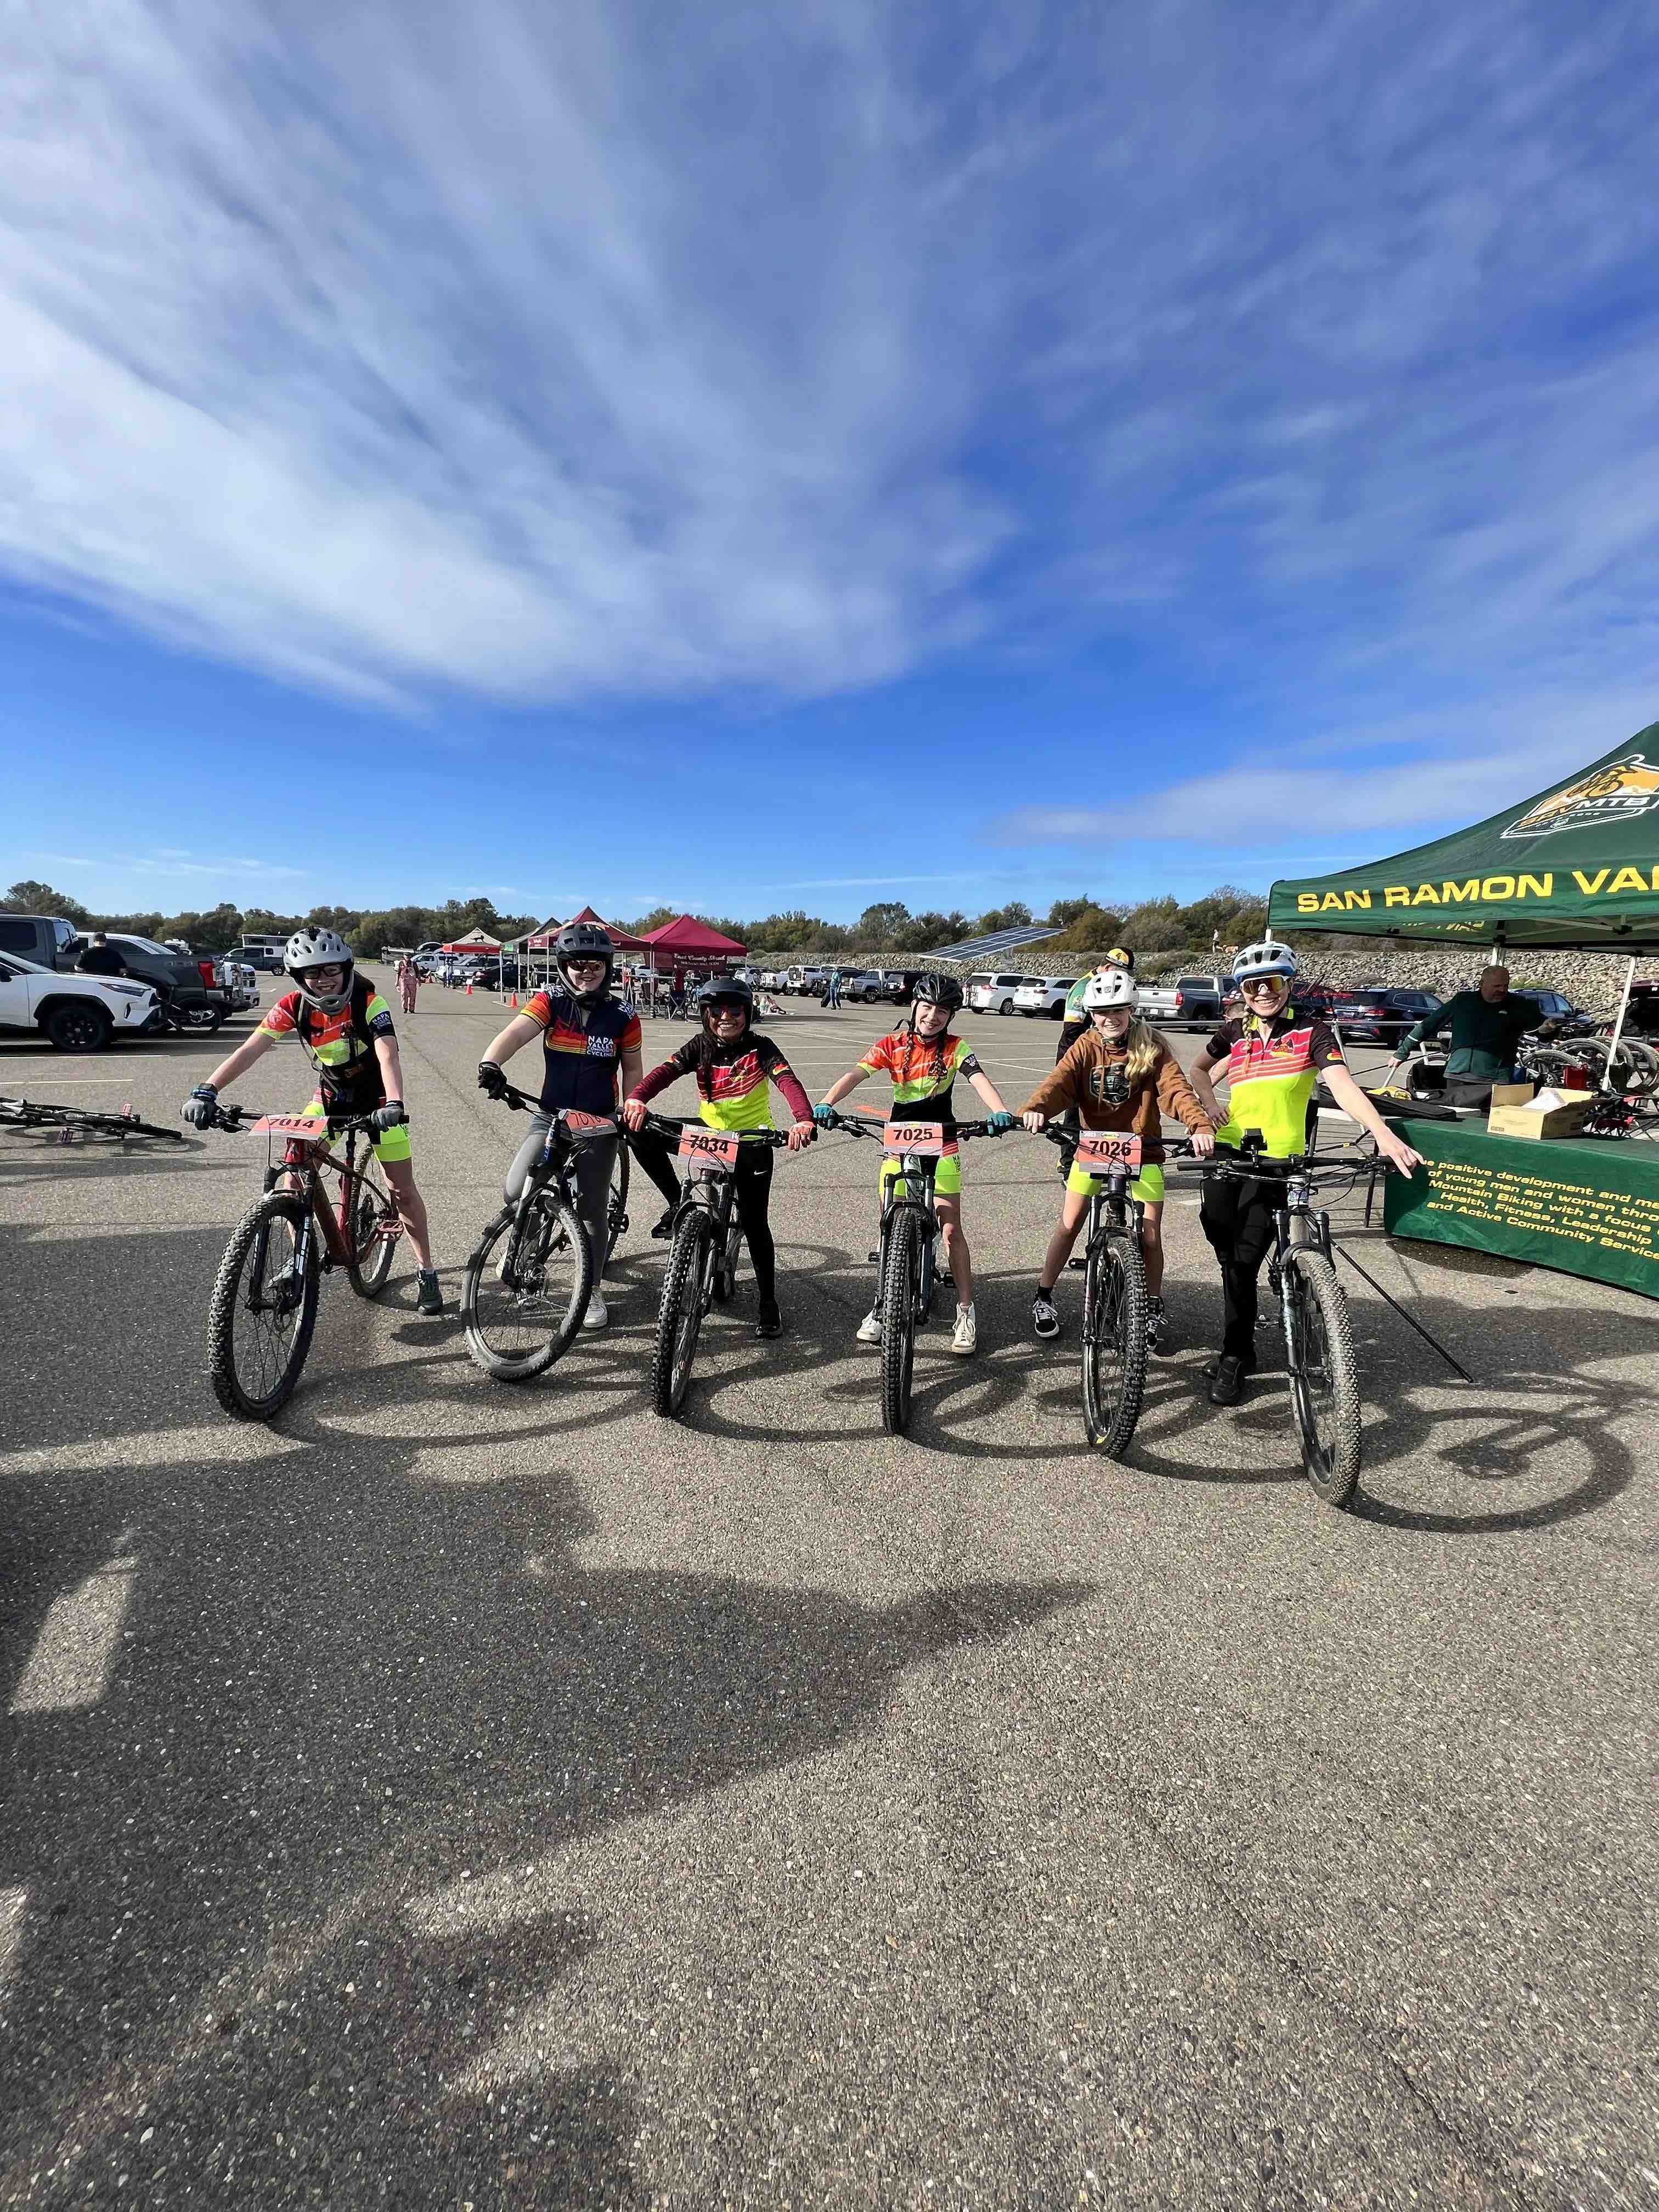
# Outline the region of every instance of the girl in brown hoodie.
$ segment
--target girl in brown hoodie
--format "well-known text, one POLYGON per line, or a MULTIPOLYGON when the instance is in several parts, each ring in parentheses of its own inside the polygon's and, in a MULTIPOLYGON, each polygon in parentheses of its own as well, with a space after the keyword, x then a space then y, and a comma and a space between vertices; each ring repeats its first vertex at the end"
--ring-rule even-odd
MULTIPOLYGON (((1141 1241, 1149 1292, 1148 1344, 1154 1352, 1168 1349, 1161 1291, 1164 1270, 1161 1225, 1164 1187, 1161 1127, 1164 1111, 1178 1118, 1193 1136, 1194 1154, 1205 1158, 1213 1150, 1214 1128, 1163 1037, 1138 1016, 1135 980, 1125 971, 1091 977, 1085 1000, 1091 1024, 1019 1109, 1026 1128, 1038 1132, 1046 1121, 1071 1107, 1078 1109, 1084 1128, 1137 1133, 1142 1139, 1141 1167, 1131 1194, 1142 1204, 1141 1241)), ((1032 1308, 1034 1333, 1048 1340, 1060 1334, 1053 1292, 1087 1210, 1096 1179, 1073 1165, 1060 1218, 1045 1254, 1032 1308)))

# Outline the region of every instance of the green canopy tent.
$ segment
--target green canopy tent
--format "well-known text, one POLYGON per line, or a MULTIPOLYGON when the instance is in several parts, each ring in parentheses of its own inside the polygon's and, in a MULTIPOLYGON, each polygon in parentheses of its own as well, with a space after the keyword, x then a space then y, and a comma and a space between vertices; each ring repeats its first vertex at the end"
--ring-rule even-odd
POLYGON ((1364 866, 1312 878, 1276 881, 1269 896, 1269 927, 1513 949, 1597 950, 1628 953, 1659 949, 1659 723, 1655 723, 1579 772, 1527 800, 1441 840, 1364 866))

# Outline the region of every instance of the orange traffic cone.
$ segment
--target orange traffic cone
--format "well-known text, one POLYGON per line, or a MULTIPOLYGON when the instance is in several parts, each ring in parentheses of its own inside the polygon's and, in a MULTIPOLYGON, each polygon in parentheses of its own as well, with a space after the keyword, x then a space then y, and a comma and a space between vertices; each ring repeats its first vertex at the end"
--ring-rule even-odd
POLYGON ((509 995, 509 1006, 514 1009, 517 1009, 519 1003, 518 996, 515 991, 509 995))
POLYGON ((473 985, 470 979, 465 985, 465 995, 472 995, 473 992, 473 985))

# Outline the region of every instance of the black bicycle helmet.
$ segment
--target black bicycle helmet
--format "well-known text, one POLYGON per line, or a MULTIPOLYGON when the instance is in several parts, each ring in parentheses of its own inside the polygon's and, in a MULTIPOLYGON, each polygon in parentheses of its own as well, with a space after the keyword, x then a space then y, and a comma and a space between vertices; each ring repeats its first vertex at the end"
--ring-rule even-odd
POLYGON ((918 975, 912 994, 913 1004, 929 1003, 943 1006, 951 1014, 960 1010, 964 1001, 963 988, 957 979, 947 974, 927 972, 918 975))
POLYGON ((710 1013, 717 1003, 725 1002, 740 1005, 748 1021, 752 1022, 754 1003, 752 988, 745 980, 736 976, 712 977, 700 987, 696 995, 696 1002, 705 1028, 710 1013))
POLYGON ((554 941, 555 963, 562 980, 574 996, 592 1000, 604 996, 610 988, 615 968, 615 946, 606 930, 595 923, 578 921, 563 925, 554 941), (605 974, 599 986, 580 993, 568 975, 567 963, 576 959, 592 960, 596 958, 604 960, 605 974))

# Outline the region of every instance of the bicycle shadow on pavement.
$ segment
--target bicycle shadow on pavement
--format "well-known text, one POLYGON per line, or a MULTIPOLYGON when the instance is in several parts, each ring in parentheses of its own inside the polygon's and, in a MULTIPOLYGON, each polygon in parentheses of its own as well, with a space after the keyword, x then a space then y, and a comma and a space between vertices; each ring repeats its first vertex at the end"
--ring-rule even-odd
POLYGON ((450 1489, 423 1468, 418 1442, 337 1436, 329 1475, 291 1493, 284 1452, 64 1474, 19 1497, 23 1539, 38 1570, 22 1618, 3 1600, 6 1649, 25 1651, 50 1600, 96 1570, 121 1537, 135 1562, 125 1624, 106 1687, 93 1703, 13 1713, 0 1891, 21 1894, 8 2009, 27 2026, 0 2062, 0 2199, 67 2203, 131 2172, 134 2203, 163 2203, 215 2182, 244 2202, 307 2190, 342 2201, 393 2177, 402 2200, 642 2204, 629 2056, 603 2065, 569 2063, 556 2026, 526 2039, 526 2023, 560 2012, 552 1995, 603 1937, 603 1909, 572 1900, 560 1862, 574 1845, 879 1730, 902 1676, 924 1661, 1030 1632, 1091 1595, 1081 1581, 929 1587, 886 1602, 682 1569, 583 1565, 577 1548, 595 1525, 562 1471, 450 1489))

